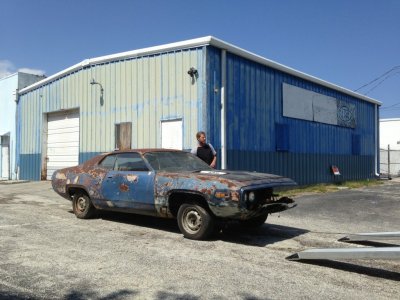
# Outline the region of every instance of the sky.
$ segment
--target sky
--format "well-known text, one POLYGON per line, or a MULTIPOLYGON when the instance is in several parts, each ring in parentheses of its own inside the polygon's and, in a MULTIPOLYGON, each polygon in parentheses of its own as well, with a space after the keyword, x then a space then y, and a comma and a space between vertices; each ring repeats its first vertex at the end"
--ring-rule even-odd
POLYGON ((86 59, 211 35, 246 50, 294 69, 367 96, 382 102, 380 118, 400 118, 400 0, 196 0, 0 0, 0 78, 19 71, 50 76, 86 59))

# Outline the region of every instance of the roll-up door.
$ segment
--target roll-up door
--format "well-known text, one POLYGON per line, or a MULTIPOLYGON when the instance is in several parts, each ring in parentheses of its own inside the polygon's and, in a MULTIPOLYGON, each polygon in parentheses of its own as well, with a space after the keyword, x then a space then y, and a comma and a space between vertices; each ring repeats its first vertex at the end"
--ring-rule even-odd
POLYGON ((55 170, 76 165, 79 163, 79 111, 54 113, 48 115, 47 138, 47 180, 50 180, 55 170))

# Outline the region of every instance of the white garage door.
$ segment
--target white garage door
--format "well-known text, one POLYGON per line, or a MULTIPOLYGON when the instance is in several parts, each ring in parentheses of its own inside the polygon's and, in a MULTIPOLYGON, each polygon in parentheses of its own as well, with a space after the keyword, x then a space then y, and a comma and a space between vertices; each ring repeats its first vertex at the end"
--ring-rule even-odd
POLYGON ((79 159, 79 114, 78 110, 73 112, 66 112, 50 114, 48 116, 48 124, 47 131, 48 129, 47 142, 47 180, 50 180, 54 171, 61 168, 78 165, 79 159))

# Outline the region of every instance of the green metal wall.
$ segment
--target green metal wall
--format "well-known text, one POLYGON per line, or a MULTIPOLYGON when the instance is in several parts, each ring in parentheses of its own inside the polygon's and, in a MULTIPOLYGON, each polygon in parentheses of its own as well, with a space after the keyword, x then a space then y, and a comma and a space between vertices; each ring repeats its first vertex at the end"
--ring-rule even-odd
POLYGON ((19 121, 17 132, 19 140, 17 152, 20 166, 20 179, 40 180, 40 164, 45 124, 47 113, 64 110, 79 109, 80 115, 80 163, 96 153, 114 150, 115 141, 115 123, 132 122, 132 148, 151 148, 161 147, 161 128, 160 124, 161 120, 183 119, 183 149, 190 149, 193 145, 196 130, 204 129, 203 112, 205 108, 205 48, 196 48, 127 59, 88 66, 19 96, 18 109, 19 121), (104 87, 104 105, 100 106, 100 85, 90 85, 92 78, 104 87), (192 79, 187 72, 192 66, 198 70, 198 78, 192 79))

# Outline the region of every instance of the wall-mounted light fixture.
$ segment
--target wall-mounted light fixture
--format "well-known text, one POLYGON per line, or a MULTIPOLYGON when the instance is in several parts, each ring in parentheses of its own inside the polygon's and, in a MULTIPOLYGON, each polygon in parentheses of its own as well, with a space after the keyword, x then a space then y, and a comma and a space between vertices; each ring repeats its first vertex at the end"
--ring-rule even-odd
POLYGON ((92 81, 89 83, 92 85, 99 85, 100 87, 100 105, 103 106, 104 102, 104 96, 103 98, 104 90, 102 86, 99 82, 96 82, 93 78, 92 81))
POLYGON ((198 77, 198 73, 197 69, 196 69, 193 67, 191 67, 187 73, 188 73, 192 80, 192 83, 193 85, 198 77))

